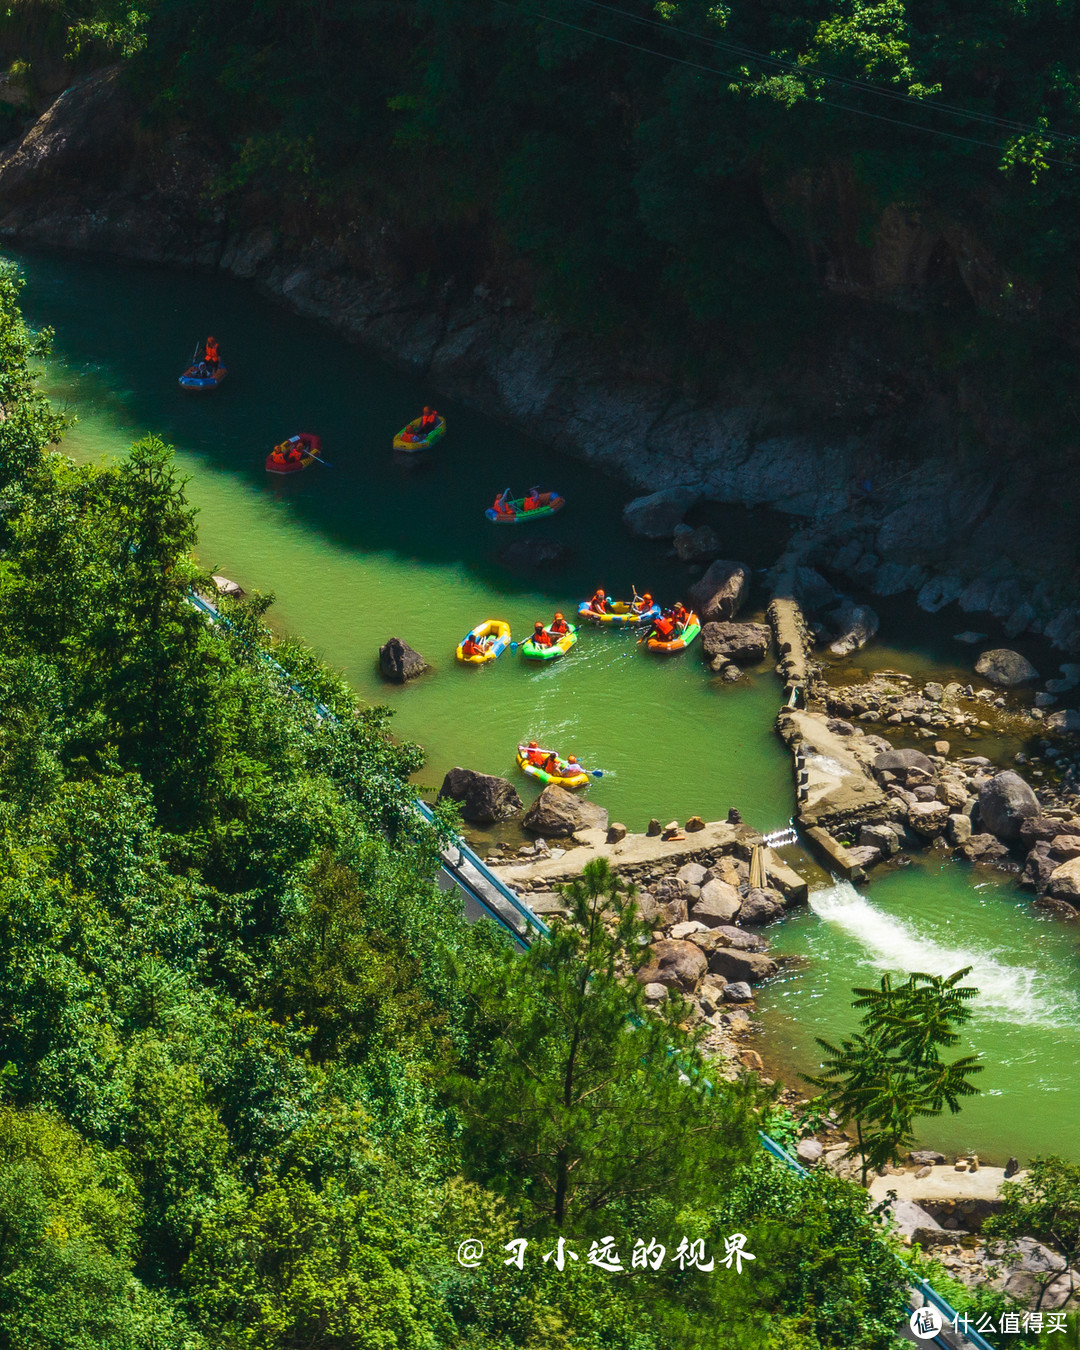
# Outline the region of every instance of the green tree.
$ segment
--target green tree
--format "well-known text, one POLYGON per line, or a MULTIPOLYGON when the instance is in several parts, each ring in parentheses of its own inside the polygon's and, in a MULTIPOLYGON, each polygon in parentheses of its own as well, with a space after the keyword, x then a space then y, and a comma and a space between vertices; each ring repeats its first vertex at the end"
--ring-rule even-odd
MULTIPOLYGON (((1075 1263, 1080 1257, 1080 1165, 1054 1156, 1035 1159, 1024 1176, 1017 1180, 1003 1182, 1001 1190, 1002 1209, 987 1219, 983 1231, 988 1238, 1001 1239, 1006 1250, 1015 1250, 1017 1240, 1022 1237, 1033 1237, 1047 1245, 1065 1260, 1070 1290, 1075 1288, 1075 1263)), ((1047 1289, 1062 1272, 1051 1271, 1040 1279, 1039 1307, 1047 1289)))
POLYGON ((659 1195, 701 1198, 716 1189, 723 1168, 751 1148, 753 1089, 718 1083, 706 1088, 704 1067, 678 1025, 682 1012, 680 999, 668 1000, 662 1017, 644 1015, 641 989, 632 972, 647 955, 648 926, 639 919, 631 896, 602 858, 587 865, 582 879, 564 888, 570 919, 521 958, 510 953, 484 989, 475 990, 482 1018, 482 1048, 470 1075, 457 1079, 457 1095, 466 1124, 465 1151, 479 1177, 522 1203, 533 1222, 558 1226, 607 1222, 605 1211, 659 1195))
POLYGON ((820 1089, 823 1103, 837 1112, 843 1121, 855 1121, 856 1137, 848 1156, 861 1155, 863 1184, 869 1172, 897 1160, 914 1141, 915 1120, 938 1115, 947 1107, 952 1114, 959 1113, 961 1099, 979 1091, 970 1081, 981 1069, 976 1056, 968 1055, 946 1062, 939 1051, 960 1041, 958 1028, 971 1018, 970 1002, 979 990, 959 983, 971 971, 969 966, 947 977, 915 973, 897 986, 889 975, 883 976, 878 989, 856 988, 852 1007, 866 1009, 861 1019, 862 1029, 836 1046, 818 1037, 818 1044, 826 1053, 823 1073, 806 1079, 820 1089))

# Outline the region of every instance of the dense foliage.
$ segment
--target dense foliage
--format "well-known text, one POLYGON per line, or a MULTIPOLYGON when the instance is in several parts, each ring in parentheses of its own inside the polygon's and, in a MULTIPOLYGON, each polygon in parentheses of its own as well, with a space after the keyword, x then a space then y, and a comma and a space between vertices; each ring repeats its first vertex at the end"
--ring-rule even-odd
POLYGON ((1075 324, 1080 73, 1075 52, 1076 0, 1032 4, 1027 0, 731 0, 547 0, 144 0, 16 0, 0 23, 0 51, 30 88, 66 55, 70 70, 123 56, 151 137, 193 127, 221 167, 214 192, 228 205, 253 195, 279 224, 350 231, 367 220, 394 222, 384 244, 407 276, 472 283, 491 274, 564 322, 680 348, 683 362, 777 361, 838 314, 822 297, 872 293, 925 312, 923 322, 890 324, 891 337, 953 377, 968 368, 1009 374, 997 382, 1036 409, 1037 391, 1059 383, 1075 324))
POLYGON ((453 898, 433 884, 439 839, 413 816, 409 778, 420 752, 387 737, 385 709, 357 709, 347 688, 297 643, 272 643, 262 619, 266 598, 222 605, 228 623, 211 626, 186 598, 203 581, 193 557, 194 521, 167 447, 149 436, 117 467, 84 467, 46 449, 63 428, 36 389, 26 359, 46 341, 24 329, 12 271, 0 274, 0 472, 0 1342, 14 1350, 317 1348, 323 1350, 728 1347, 884 1347, 891 1344, 903 1280, 892 1252, 877 1242, 861 1191, 826 1176, 804 1186, 755 1147, 759 1089, 712 1083, 673 1001, 665 1021, 645 1015, 632 967, 641 954, 634 911, 611 878, 597 872, 571 895, 582 923, 521 957, 487 925, 467 926, 453 898), (655 1272, 628 1266, 636 1236, 668 1247, 668 1262, 655 1272), (680 1238, 708 1245, 712 1273, 674 1263, 680 1238), (756 1257, 739 1276, 718 1259, 734 1230, 756 1257), (613 1274, 586 1261, 588 1242, 611 1239, 624 1269, 613 1274), (477 1269, 458 1265, 454 1252, 466 1236, 483 1240, 489 1254, 477 1269), (560 1272, 541 1255, 556 1248, 559 1228, 580 1259, 560 1272), (513 1237, 531 1244, 521 1268, 502 1258, 513 1237), (564 1155, 562 1206, 547 1192, 564 1155), (336 714, 321 720, 301 684, 336 714))

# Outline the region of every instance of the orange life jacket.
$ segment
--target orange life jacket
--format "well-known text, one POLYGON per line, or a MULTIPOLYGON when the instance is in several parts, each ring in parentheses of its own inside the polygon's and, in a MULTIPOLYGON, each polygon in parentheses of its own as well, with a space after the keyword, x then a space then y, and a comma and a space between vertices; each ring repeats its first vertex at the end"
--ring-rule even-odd
POLYGON ((523 500, 523 511, 531 511, 537 509, 540 504, 540 500, 538 496, 531 494, 523 500))
POLYGON ((544 752, 537 748, 530 748, 527 753, 527 758, 529 763, 535 766, 542 766, 544 762, 544 752))
POLYGON ((568 631, 568 626, 565 620, 553 620, 550 626, 550 631, 554 634, 566 634, 568 631))
POLYGON ((607 601, 606 596, 602 591, 598 590, 594 595, 590 601, 590 608, 595 612, 606 612, 607 608, 607 601))
POLYGON ((207 342, 206 347, 206 361, 216 364, 219 359, 219 351, 216 343, 207 342))
POLYGON ((673 623, 669 618, 663 617, 659 617, 654 622, 654 628, 658 636, 662 640, 669 640, 673 629, 673 623))
POLYGON ((532 636, 532 641, 539 646, 548 646, 552 645, 552 639, 549 633, 542 629, 534 632, 532 636))

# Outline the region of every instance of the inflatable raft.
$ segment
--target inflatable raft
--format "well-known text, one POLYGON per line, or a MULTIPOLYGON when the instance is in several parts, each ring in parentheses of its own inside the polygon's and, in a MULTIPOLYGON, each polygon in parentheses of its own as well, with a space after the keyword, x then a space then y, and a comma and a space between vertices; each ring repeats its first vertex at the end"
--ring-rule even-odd
POLYGON ((476 626, 456 648, 456 656, 459 661, 475 664, 482 664, 496 659, 510 645, 511 637, 509 625, 502 620, 488 620, 476 626), (465 655, 463 651, 464 643, 470 636, 484 644, 485 650, 481 655, 465 655))
POLYGON ((573 625, 569 625, 566 634, 557 635, 551 634, 550 627, 544 630, 555 639, 551 646, 538 646, 531 637, 521 644, 521 652, 523 657, 532 660, 548 661, 556 659, 566 654, 578 641, 576 629, 573 625))
POLYGON ((507 512, 498 512, 492 507, 487 508, 485 513, 488 519, 500 524, 514 524, 537 519, 555 514, 565 505, 565 499, 556 491, 539 494, 540 505, 536 508, 528 511, 523 510, 525 499, 507 499, 507 505, 511 509, 507 512))
POLYGON ((321 439, 312 433, 300 433, 275 446, 272 452, 266 457, 265 466, 267 473, 283 475, 296 473, 304 470, 318 457, 321 450, 321 439))
POLYGON ((179 384, 182 389, 195 392, 212 390, 217 388, 227 375, 227 369, 221 365, 211 372, 203 363, 196 363, 189 367, 179 378, 179 384))
MULTIPOLYGON (((526 746, 519 746, 516 758, 519 768, 527 775, 534 778, 545 786, 552 784, 571 791, 576 791, 589 785, 589 775, 584 772, 568 777, 550 774, 538 766, 529 762, 527 758, 528 750, 526 746)), ((552 752, 545 750, 539 752, 546 758, 552 752)))
POLYGON ((589 601, 582 601, 578 607, 579 617, 589 622, 614 626, 637 626, 651 623, 653 619, 660 616, 662 610, 655 603, 643 612, 636 611, 630 602, 616 601, 611 602, 611 612, 599 613, 591 609, 589 601))
POLYGON ((436 414, 436 426, 423 437, 419 433, 421 418, 416 418, 408 424, 393 438, 393 450, 409 453, 413 453, 425 450, 431 447, 445 435, 446 425, 444 416, 436 414))
POLYGON ((649 650, 663 654, 670 654, 684 650, 694 641, 701 631, 700 621, 696 613, 690 613, 682 633, 676 638, 670 641, 661 641, 655 635, 646 640, 646 645, 649 650))

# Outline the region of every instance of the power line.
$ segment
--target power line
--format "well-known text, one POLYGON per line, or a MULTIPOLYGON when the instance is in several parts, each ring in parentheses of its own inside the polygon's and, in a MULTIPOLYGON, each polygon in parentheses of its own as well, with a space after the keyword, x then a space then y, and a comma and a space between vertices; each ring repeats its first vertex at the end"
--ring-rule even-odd
POLYGON ((810 75, 927 111, 942 112, 968 120, 979 121, 1006 129, 1074 143, 1080 141, 1080 137, 1047 129, 944 102, 923 100, 858 79, 829 72, 818 67, 800 64, 738 44, 724 41, 705 34, 699 34, 673 24, 663 23, 598 0, 580 0, 580 3, 624 17, 633 22, 700 42, 717 49, 722 50, 801 75, 810 75))
MULTIPOLYGON (((536 11, 526 10, 508 0, 494 0, 500 6, 523 16, 541 20, 619 46, 644 53, 704 73, 742 82, 744 76, 666 53, 618 38, 536 11)), ((914 123, 825 99, 814 99, 813 104, 894 125, 910 131, 932 135, 951 140, 993 149, 1000 155, 1004 147, 997 143, 914 123)), ((1044 163, 1069 168, 1078 167, 1074 162, 1046 157, 1044 163)))

